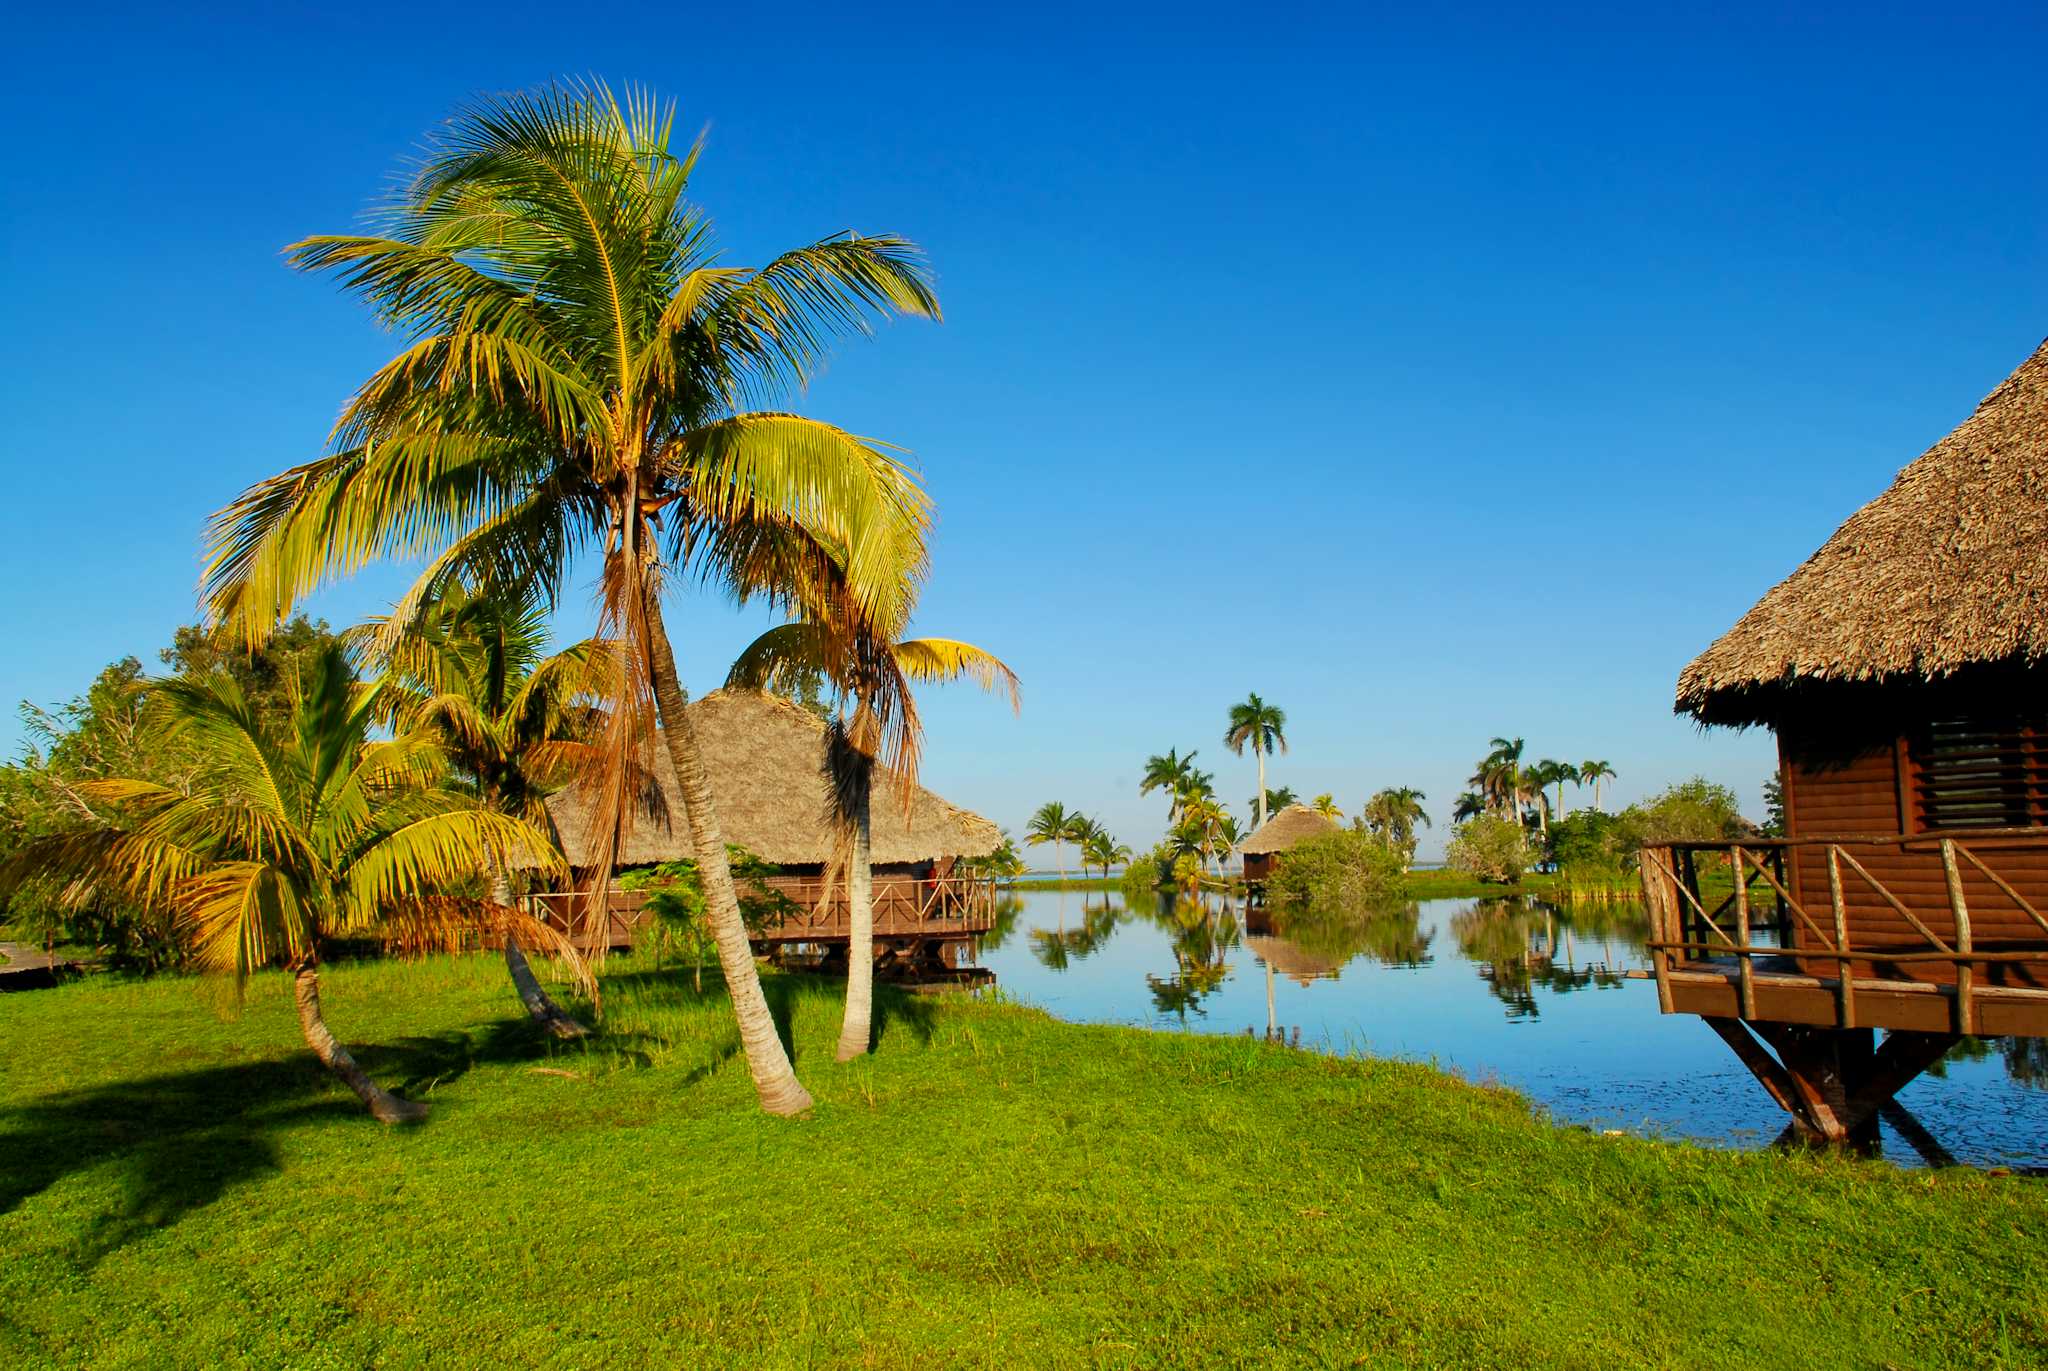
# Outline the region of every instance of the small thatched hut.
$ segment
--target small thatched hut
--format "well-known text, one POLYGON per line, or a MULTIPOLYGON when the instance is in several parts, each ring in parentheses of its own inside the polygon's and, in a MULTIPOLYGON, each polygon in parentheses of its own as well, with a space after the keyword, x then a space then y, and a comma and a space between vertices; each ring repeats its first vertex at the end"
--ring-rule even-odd
MULTIPOLYGON (((709 775, 722 836, 794 876, 817 876, 832 856, 826 783, 821 769, 825 726, 813 713, 781 697, 751 690, 720 690, 688 705, 709 775)), ((892 778, 881 772, 876 779, 872 816, 872 861, 878 883, 891 876, 924 879, 947 876, 958 858, 985 856, 1001 844, 995 824, 918 788, 906 820, 892 778)), ((651 748, 653 772, 662 792, 664 815, 638 814, 620 846, 617 866, 630 867, 687 859, 694 855, 681 797, 665 748, 651 748)), ((559 843, 572 866, 585 870, 596 861, 590 796, 573 788, 550 799, 547 806, 559 843)))
POLYGON ((1248 838, 1241 848, 1244 879, 1249 883, 1262 883, 1269 878, 1280 856, 1305 839, 1337 831, 1338 827, 1332 820, 1305 805, 1293 804, 1274 815, 1248 838))

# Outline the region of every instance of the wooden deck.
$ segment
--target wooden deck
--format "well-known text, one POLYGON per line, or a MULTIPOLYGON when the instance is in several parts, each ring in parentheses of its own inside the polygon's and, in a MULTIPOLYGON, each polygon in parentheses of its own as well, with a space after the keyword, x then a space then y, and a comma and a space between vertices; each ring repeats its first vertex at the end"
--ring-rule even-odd
MULTIPOLYGON (((949 966, 958 965, 962 951, 973 952, 978 938, 993 926, 997 890, 993 878, 955 876, 927 879, 885 876, 875 879, 872 903, 875 940, 879 954, 896 959, 924 959, 949 966)), ((842 883, 802 877, 770 877, 764 884, 791 902, 795 909, 780 921, 755 933, 752 940, 759 955, 797 944, 844 949, 850 938, 850 916, 842 883)), ((603 943, 612 948, 630 948, 649 917, 645 907, 652 891, 614 889, 607 893, 603 943)), ((538 914, 587 949, 596 947, 599 937, 588 929, 583 896, 573 893, 528 896, 538 914)))
POLYGON ((1651 934, 1648 944, 1661 1012, 1695 1014, 1723 1040, 1792 1119, 1792 1133, 1830 1143, 1875 1147, 1877 1120, 1883 1116, 1932 1161, 1941 1156, 1939 1146, 1896 1101, 1896 1093, 1964 1036, 2048 1036, 2048 921, 2029 897, 2048 848, 2048 829, 1657 846, 1644 848, 1640 866, 1651 934), (1710 906, 1702 894, 1701 872, 1717 866, 1730 875, 1731 892, 1710 906))

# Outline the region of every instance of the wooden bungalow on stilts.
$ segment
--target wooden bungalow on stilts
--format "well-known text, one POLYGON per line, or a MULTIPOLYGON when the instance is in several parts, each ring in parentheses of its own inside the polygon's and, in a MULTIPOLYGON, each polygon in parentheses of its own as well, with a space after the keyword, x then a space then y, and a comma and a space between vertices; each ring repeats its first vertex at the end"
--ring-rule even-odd
POLYGON ((1329 818, 1304 805, 1293 804, 1273 815, 1245 841, 1241 848, 1243 873, 1249 895, 1254 899, 1262 897, 1265 885, 1284 853, 1303 840, 1339 830, 1338 826, 1329 818))
POLYGON ((1955 430, 1918 459, 1682 673, 1676 708, 1709 726, 1767 726, 1777 733, 1786 837, 1647 847, 1641 856, 1661 1011, 1702 1015, 1792 1118, 1794 1132, 1829 1142, 1874 1142, 1880 1111, 1912 1139, 1917 1129, 1893 1097, 1964 1035, 2048 1036, 2048 342, 1955 430))
MULTIPOLYGON (((780 868, 760 883, 787 898, 792 912, 755 934, 755 952, 774 955, 801 947, 843 965, 850 924, 843 877, 835 869, 835 841, 824 771, 825 725, 814 713, 784 698, 757 691, 730 689, 710 693, 687 706, 707 765, 723 839, 780 868)), ((877 961, 884 970, 942 973, 969 967, 994 916, 994 880, 962 870, 960 861, 993 853, 1002 841, 997 826, 918 787, 906 817, 893 776, 877 771, 872 809, 872 900, 877 961)), ((632 815, 620 842, 613 874, 695 857, 680 793, 666 749, 657 743, 650 748, 649 769, 659 795, 632 815)), ((590 902, 572 891, 535 895, 537 906, 586 945, 630 946, 645 917, 646 891, 609 891, 603 932, 590 928, 582 910, 590 902)), ((588 889, 599 849, 592 795, 572 787, 546 802, 556 839, 577 875, 576 890, 588 889)))

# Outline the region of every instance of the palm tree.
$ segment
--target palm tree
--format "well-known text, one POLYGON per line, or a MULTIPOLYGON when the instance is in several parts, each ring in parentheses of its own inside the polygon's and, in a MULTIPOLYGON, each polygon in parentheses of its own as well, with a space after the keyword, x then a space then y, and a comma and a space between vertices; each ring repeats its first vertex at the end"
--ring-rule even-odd
POLYGON ((1140 795, 1150 794, 1154 789, 1164 789, 1170 796, 1169 826, 1176 820, 1182 790, 1196 773, 1192 765, 1197 752, 1192 751, 1184 757, 1171 748, 1167 754, 1150 756, 1147 760, 1140 787, 1140 795))
POLYGON ((845 854, 849 916, 848 985, 837 1059, 843 1062, 870 1051, 872 1036, 874 961, 871 843, 873 772, 885 733, 894 728, 903 744, 896 749, 894 770, 906 811, 913 796, 920 729, 910 683, 973 679, 988 690, 1006 689, 1014 709, 1019 705, 1018 680, 1006 664, 979 647, 952 639, 926 638, 875 644, 818 622, 796 622, 769 629, 745 649, 728 674, 728 685, 770 689, 785 681, 825 676, 838 692, 840 706, 828 726, 824 769, 830 783, 833 816, 845 854))
MULTIPOLYGON (((1370 831, 1380 836, 1391 846, 1412 850, 1415 842, 1415 824, 1434 825, 1420 802, 1427 797, 1420 790, 1412 787, 1389 787, 1376 792, 1361 809, 1361 817, 1370 831)), ((1483 810, 1483 802, 1469 795, 1460 799, 1460 819, 1483 810)))
POLYGON ((1237 755, 1241 755, 1248 744, 1252 748, 1257 762, 1258 801, 1255 825, 1262 828, 1267 819, 1265 764, 1268 753, 1275 749, 1285 752, 1288 747, 1284 733, 1285 713, 1278 707, 1266 703, 1255 693, 1250 693, 1244 702, 1231 707, 1228 728, 1223 742, 1237 755))
POLYGON ((1129 860, 1133 853, 1128 846, 1117 843, 1111 834, 1098 827, 1082 842, 1082 851, 1085 861, 1100 866, 1105 880, 1109 877, 1109 867, 1129 860))
POLYGON ((332 271, 408 342, 345 406, 328 454, 256 485, 213 519, 205 577, 209 611, 257 642, 313 588, 376 557, 420 558, 427 565, 393 615, 402 623, 463 575, 492 573, 501 584, 535 582, 552 608, 577 557, 599 559, 603 637, 619 641, 626 666, 612 707, 595 829, 613 841, 629 798, 627 774, 655 726, 676 773, 715 942, 761 1105, 783 1115, 808 1108, 760 988, 712 795, 664 620, 664 590, 693 581, 739 600, 834 608, 834 622, 860 622, 884 638, 900 623, 925 568, 929 501, 907 468, 876 445, 812 418, 748 408, 804 382, 823 361, 831 337, 893 314, 938 317, 928 274, 914 245, 894 236, 835 235, 751 269, 718 265, 712 225, 684 196, 701 147, 672 151, 673 108, 592 85, 497 97, 463 109, 434 136, 418 169, 384 213, 381 234, 311 237, 290 249, 301 269, 332 271))
POLYGON ((1536 764, 1534 771, 1537 784, 1541 787, 1556 786, 1556 799, 1553 814, 1560 820, 1566 817, 1564 794, 1564 785, 1569 781, 1576 781, 1579 769, 1575 765, 1545 758, 1536 764))
POLYGON ((487 862, 527 861, 549 871, 566 869, 548 837, 520 818, 479 807, 460 793, 438 786, 443 762, 433 738, 414 732, 376 741, 379 691, 358 689, 339 645, 329 645, 307 664, 291 690, 289 728, 266 728, 240 686, 226 674, 158 682, 153 688, 171 735, 191 744, 204 765, 183 787, 132 778, 97 780, 79 786, 89 798, 118 810, 121 818, 26 845, 0 871, 0 894, 29 885, 80 905, 106 894, 170 908, 192 933, 198 964, 243 979, 261 966, 282 965, 292 973, 302 1036, 315 1054, 384 1123, 424 1118, 426 1106, 394 1096, 373 1082, 326 1027, 319 999, 320 950, 335 935, 370 933, 413 948, 447 943, 457 931, 497 922, 487 903, 454 894, 487 862))
POLYGON ((1316 796, 1310 806, 1316 813, 1333 821, 1341 820, 1346 816, 1336 803, 1332 793, 1323 793, 1316 796))
POLYGON ((1028 822, 1025 831, 1027 845, 1038 846, 1050 842, 1055 846, 1056 863, 1061 881, 1065 880, 1063 856, 1063 843, 1078 840, 1085 832, 1086 817, 1077 811, 1069 812, 1061 802, 1051 801, 1041 805, 1028 822))
POLYGON ((1460 794, 1454 804, 1451 820, 1455 823, 1462 823, 1486 813, 1491 807, 1486 796, 1478 792, 1468 790, 1460 794))
MULTIPOLYGON (((616 664, 605 645, 590 640, 550 656, 544 655, 548 634, 544 612, 531 596, 520 600, 460 583, 436 604, 421 606, 412 623, 397 626, 375 617, 343 636, 382 677, 383 706, 400 727, 433 736, 462 786, 479 807, 523 820, 543 832, 548 822, 543 798, 575 774, 592 768, 602 721, 592 702, 611 694, 616 664)), ((485 871, 492 899, 505 923, 503 950, 509 974, 529 1017, 555 1037, 574 1038, 589 1031, 556 1005, 535 977, 520 944, 522 936, 561 954, 587 983, 589 977, 573 942, 517 909, 509 869, 494 854, 485 871)))
POLYGON ((1248 809, 1263 812, 1270 815, 1300 802, 1298 794, 1290 787, 1283 787, 1266 790, 1262 796, 1250 797, 1247 802, 1248 809))
POLYGON ((1589 760, 1581 763, 1578 771, 1580 783, 1592 785, 1594 790, 1593 805, 1594 809, 1601 810, 1601 785, 1603 780, 1613 780, 1617 775, 1609 762, 1602 760, 1589 760))
POLYGON ((1528 788, 1521 761, 1525 745, 1522 738, 1509 739, 1497 737, 1490 740, 1490 750, 1472 779, 1491 803, 1499 805, 1510 820, 1518 820, 1528 788))

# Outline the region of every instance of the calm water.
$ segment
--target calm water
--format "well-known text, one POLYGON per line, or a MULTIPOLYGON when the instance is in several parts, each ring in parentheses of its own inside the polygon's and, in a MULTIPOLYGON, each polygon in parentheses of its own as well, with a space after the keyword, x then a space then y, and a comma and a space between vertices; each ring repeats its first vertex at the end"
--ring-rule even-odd
MULTIPOLYGON (((1714 1034, 1692 1016, 1659 1014, 1653 983, 1621 974, 1648 966, 1640 911, 1626 906, 1560 911, 1534 901, 1434 900, 1405 904, 1368 919, 1296 920, 1282 928, 1219 899, 1132 909, 1114 892, 1031 892, 1012 895, 982 957, 1005 994, 1067 1019, 1221 1034, 1266 1033, 1270 1024, 1308 1048, 1428 1061, 1477 1081, 1499 1081, 1525 1093, 1561 1121, 1744 1148, 1770 1142, 1787 1119, 1714 1034)), ((1960 1161, 1984 1165, 2048 1166, 2048 1041, 1966 1043, 1941 1068, 1902 1091, 1900 1101, 1960 1161)), ((1916 1154, 1887 1122, 1883 1152, 1904 1164, 1918 1164, 1916 1154)))

